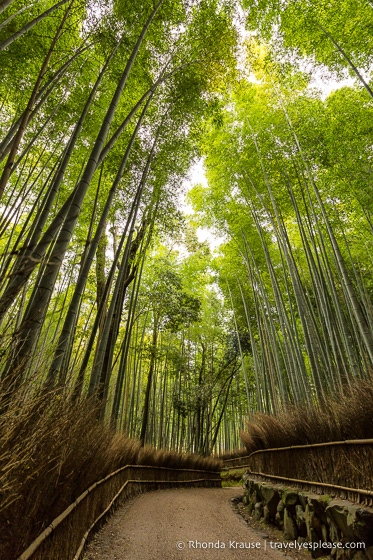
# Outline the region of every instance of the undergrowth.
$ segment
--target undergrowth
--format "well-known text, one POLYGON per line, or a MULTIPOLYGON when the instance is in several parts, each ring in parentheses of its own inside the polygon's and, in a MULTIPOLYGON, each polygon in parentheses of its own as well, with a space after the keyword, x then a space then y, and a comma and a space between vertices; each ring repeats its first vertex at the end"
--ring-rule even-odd
POLYGON ((221 472, 222 486, 225 487, 230 487, 234 486, 241 487, 242 485, 242 478, 247 468, 237 468, 233 469, 224 471, 221 472))

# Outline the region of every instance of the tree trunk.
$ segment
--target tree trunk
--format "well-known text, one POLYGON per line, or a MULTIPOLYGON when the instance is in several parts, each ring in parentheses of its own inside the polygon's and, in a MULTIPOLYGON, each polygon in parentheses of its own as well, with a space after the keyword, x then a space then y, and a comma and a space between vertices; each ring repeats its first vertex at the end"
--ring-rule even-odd
MULTIPOLYGON (((0 52, 5 49, 9 46, 15 41, 29 31, 33 27, 61 6, 70 0, 62 0, 56 4, 49 9, 44 12, 33 20, 27 24, 20 30, 15 33, 9 37, 0 44, 0 52)), ((0 6, 0 14, 1 12, 1 4, 0 6)))
POLYGON ((0 14, 4 12, 7 7, 11 5, 14 0, 2 0, 2 2, 0 2, 0 14))
POLYGON ((13 142, 8 158, 1 175, 0 180, 0 201, 1 201, 7 182, 14 167, 14 162, 18 149, 26 130, 29 121, 33 106, 43 78, 48 68, 49 63, 57 42, 62 32, 65 23, 71 10, 74 0, 71 0, 70 4, 65 13, 53 39, 43 63, 29 100, 13 142))
POLYGON ((18 333, 15 338, 15 346, 14 357, 15 363, 11 361, 6 368, 7 372, 17 372, 16 379, 18 384, 21 380, 24 371, 27 367, 29 357, 32 352, 38 338, 61 264, 69 244, 86 194, 97 166, 97 162, 101 152, 121 96, 128 79, 130 72, 146 34, 153 20, 163 1, 160 0, 152 12, 143 28, 124 70, 106 114, 82 177, 77 187, 62 228, 55 244, 47 265, 38 285, 35 289, 28 309, 18 333))
POLYGON ((142 418, 142 423, 140 436, 140 440, 141 446, 145 445, 149 414, 150 396, 151 395, 152 383, 154 372, 156 360, 158 335, 158 318, 153 316, 153 330, 151 346, 150 353, 150 362, 146 388, 145 393, 145 397, 142 418))

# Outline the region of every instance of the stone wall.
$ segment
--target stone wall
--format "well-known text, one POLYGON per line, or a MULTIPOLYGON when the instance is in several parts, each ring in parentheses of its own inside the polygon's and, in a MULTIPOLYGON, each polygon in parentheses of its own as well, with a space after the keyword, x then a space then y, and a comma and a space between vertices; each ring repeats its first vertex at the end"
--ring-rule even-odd
POLYGON ((373 560, 373 509, 355 504, 346 500, 334 499, 330 496, 308 493, 282 485, 257 480, 248 474, 244 474, 243 483, 245 491, 243 503, 256 520, 261 520, 266 523, 274 524, 283 531, 284 541, 293 541, 296 546, 310 550, 312 557, 328 556, 336 560, 367 560, 373 560))

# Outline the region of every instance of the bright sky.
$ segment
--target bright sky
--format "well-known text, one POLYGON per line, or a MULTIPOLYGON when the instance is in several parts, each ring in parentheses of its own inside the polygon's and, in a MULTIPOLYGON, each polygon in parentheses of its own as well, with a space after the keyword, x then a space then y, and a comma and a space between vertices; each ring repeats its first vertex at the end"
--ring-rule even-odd
MULTIPOLYGON (((207 180, 203 163, 203 159, 201 159, 194 164, 193 164, 190 170, 189 177, 184 183, 185 193, 182 197, 181 206, 182 211, 187 215, 193 214, 193 208, 186 200, 186 193, 197 184, 201 184, 205 187, 207 187, 207 180)), ((197 228, 197 234, 198 240, 201 242, 207 241, 209 243, 211 250, 215 249, 223 242, 223 238, 217 237, 207 228, 197 228)))

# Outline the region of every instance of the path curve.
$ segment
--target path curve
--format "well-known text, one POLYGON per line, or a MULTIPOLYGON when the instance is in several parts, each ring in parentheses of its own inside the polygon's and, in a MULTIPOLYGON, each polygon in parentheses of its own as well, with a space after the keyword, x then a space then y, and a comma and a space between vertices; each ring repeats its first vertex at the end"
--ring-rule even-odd
POLYGON ((84 560, 240 560, 244 559, 261 560, 284 560, 284 555, 278 550, 271 549, 270 542, 260 533, 248 527, 242 518, 233 509, 231 499, 242 495, 242 489, 238 488, 192 488, 164 490, 143 494, 119 510, 114 515, 96 536, 84 555, 84 560))

